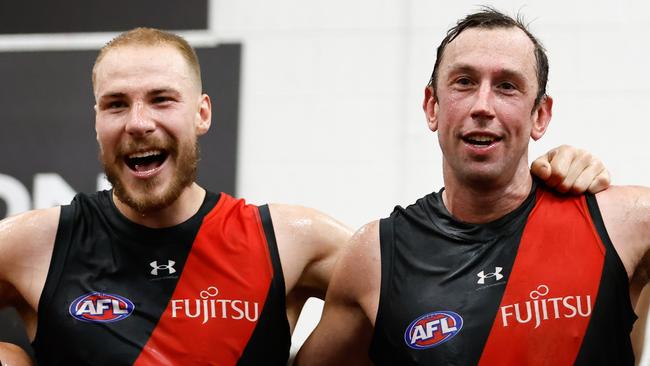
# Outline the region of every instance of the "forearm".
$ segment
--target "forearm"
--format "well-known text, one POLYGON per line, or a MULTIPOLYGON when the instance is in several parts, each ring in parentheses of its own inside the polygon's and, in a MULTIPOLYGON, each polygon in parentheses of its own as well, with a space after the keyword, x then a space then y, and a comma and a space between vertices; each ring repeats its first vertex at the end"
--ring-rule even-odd
POLYGON ((368 356, 368 351, 372 336, 372 326, 360 308, 356 307, 352 308, 338 304, 334 305, 326 303, 326 308, 319 324, 301 348, 296 357, 294 365, 299 366, 352 365, 372 365, 368 356))

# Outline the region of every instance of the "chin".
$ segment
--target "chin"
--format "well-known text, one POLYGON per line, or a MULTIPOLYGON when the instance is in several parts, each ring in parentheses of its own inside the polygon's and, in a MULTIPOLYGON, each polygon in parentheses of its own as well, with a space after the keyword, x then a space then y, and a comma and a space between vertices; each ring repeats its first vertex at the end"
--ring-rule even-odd
POLYGON ((462 176, 464 181, 479 189, 484 188, 490 188, 498 185, 503 181, 505 176, 506 176, 502 170, 492 169, 474 169, 476 170, 466 171, 462 176))
POLYGON ((149 213, 169 207, 178 199, 187 187, 189 187, 193 181, 174 179, 163 182, 157 177, 153 179, 143 182, 138 182, 134 184, 126 184, 122 179, 109 179, 113 186, 113 191, 119 200, 137 212, 142 213, 149 213))
POLYGON ((167 188, 158 193, 144 192, 140 191, 131 193, 132 192, 121 192, 115 191, 117 197, 124 203, 134 210, 141 213, 148 213, 164 209, 172 205, 180 197, 182 190, 176 190, 169 188, 167 188))

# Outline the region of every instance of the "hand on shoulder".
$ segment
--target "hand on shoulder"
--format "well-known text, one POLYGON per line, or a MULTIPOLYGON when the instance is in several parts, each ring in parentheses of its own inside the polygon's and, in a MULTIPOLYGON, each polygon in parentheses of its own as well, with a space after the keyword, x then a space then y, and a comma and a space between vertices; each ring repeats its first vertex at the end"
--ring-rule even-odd
POLYGON ((602 161, 594 156, 586 150, 580 149, 567 145, 562 145, 548 151, 548 152, 537 158, 531 165, 531 172, 536 176, 545 182, 546 185, 562 193, 570 192, 574 194, 580 194, 587 191, 594 193, 599 192, 607 188, 610 184, 610 175, 602 161))

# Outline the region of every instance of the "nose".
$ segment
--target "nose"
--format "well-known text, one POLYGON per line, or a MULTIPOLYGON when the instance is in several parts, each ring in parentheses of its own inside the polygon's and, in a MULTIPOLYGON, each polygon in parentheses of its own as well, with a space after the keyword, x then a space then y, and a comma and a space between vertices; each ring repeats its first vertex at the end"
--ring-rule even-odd
POLYGON ((139 137, 144 136, 154 131, 156 126, 155 122, 147 114, 147 110, 145 104, 141 102, 137 102, 132 105, 125 128, 127 133, 131 134, 132 136, 139 137))
POLYGON ((492 87, 489 83, 485 82, 480 85, 478 90, 476 91, 474 100, 472 105, 470 114, 473 119, 478 120, 488 120, 494 118, 493 99, 492 87))

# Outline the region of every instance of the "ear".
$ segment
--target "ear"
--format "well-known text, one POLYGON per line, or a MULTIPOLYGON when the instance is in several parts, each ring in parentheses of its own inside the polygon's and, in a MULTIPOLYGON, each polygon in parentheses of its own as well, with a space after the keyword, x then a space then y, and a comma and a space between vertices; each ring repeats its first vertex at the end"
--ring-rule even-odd
POLYGON ((97 119, 98 107, 96 103, 93 107, 95 114, 95 127, 96 137, 96 141, 99 142, 99 139, 97 129, 97 119))
POLYGON ((429 85, 425 88, 424 93, 423 109, 426 117, 428 126, 431 131, 435 132, 438 127, 438 116, 439 106, 433 90, 433 87, 429 85))
POLYGON ((210 97, 206 94, 202 94, 200 97, 196 118, 195 124, 196 132, 197 136, 203 135, 209 130, 211 123, 211 102, 210 97))
POLYGON ((531 138, 536 141, 540 139, 545 133, 552 117, 552 112, 553 100, 549 95, 545 95, 536 110, 533 113, 533 124, 531 132, 531 138))

